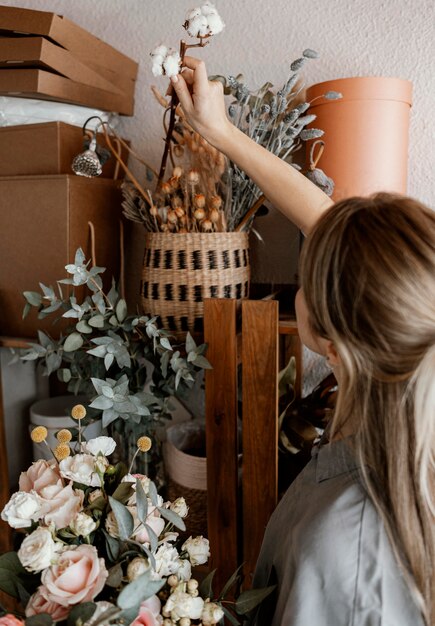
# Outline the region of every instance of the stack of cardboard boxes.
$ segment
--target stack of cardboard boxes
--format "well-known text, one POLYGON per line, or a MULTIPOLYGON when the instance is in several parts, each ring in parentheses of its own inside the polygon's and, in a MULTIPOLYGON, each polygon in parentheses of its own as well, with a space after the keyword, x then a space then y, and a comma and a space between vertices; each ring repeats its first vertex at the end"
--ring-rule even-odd
MULTIPOLYGON (((42 323, 34 315, 22 320, 23 298, 22 291, 39 290, 39 282, 49 285, 65 275, 64 265, 73 262, 76 249, 81 246, 90 259, 91 237, 95 239, 97 264, 108 268, 107 274, 116 276, 119 265, 119 222, 121 215, 120 182, 113 180, 115 162, 113 158, 103 167, 103 178, 87 179, 71 174, 71 159, 83 150, 82 128, 59 122, 0 127, 0 335, 24 337, 34 337, 39 327, 56 334, 49 321, 42 323)), ((125 115, 133 115, 135 82, 138 67, 137 63, 67 19, 52 13, 0 6, 0 95, 16 96, 70 103, 125 115)))

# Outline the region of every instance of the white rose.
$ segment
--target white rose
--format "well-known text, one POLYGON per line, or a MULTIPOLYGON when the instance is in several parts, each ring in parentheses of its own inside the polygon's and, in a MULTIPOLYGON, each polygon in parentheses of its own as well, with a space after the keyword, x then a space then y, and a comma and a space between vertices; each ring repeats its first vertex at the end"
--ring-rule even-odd
POLYGON ((202 621, 205 626, 216 624, 224 617, 224 613, 221 607, 215 603, 211 602, 205 602, 202 613, 201 618, 202 621))
POLYGON ((84 451, 95 456, 101 454, 106 457, 113 453, 116 447, 116 443, 113 438, 105 436, 101 436, 90 440, 86 442, 83 446, 84 451))
POLYGON ((97 528, 97 524, 92 517, 80 511, 70 524, 70 527, 74 534, 78 536, 87 537, 97 528))
POLYGON ((199 619, 201 617, 204 604, 204 600, 200 597, 194 597, 187 593, 177 588, 169 597, 165 605, 164 610, 165 614, 170 614, 172 620, 177 621, 182 618, 199 619))
POLYGON ((88 498, 89 503, 93 503, 96 500, 104 495, 101 489, 97 489, 89 493, 88 498))
POLYGON ((55 542, 49 529, 44 527, 39 527, 24 539, 18 552, 18 558, 25 569, 32 572, 38 573, 49 567, 56 558, 57 553, 61 548, 61 544, 55 542))
POLYGON ((177 541, 178 537, 179 537, 179 533, 171 531, 164 534, 162 538, 159 542, 159 544, 164 543, 173 542, 177 541))
POLYGON ((180 516, 181 518, 185 518, 188 514, 189 509, 184 498, 185 497, 179 497, 173 502, 171 504, 169 508, 174 512, 180 516))
POLYGON ((209 541, 202 536, 199 536, 194 538, 191 537, 183 543, 182 549, 188 552, 189 557, 190 561, 193 566, 204 564, 206 563, 210 555, 209 541))
POLYGON ((180 559, 178 563, 178 565, 177 576, 180 581, 187 581, 191 579, 192 570, 190 561, 187 559, 180 559))
POLYGON ((89 454, 77 454, 64 459, 59 464, 60 472, 63 477, 78 483, 89 486, 97 487, 101 487, 101 481, 96 469, 95 457, 89 454))
POLYGON ((156 573, 163 577, 169 576, 177 573, 180 563, 179 555, 177 549, 171 545, 164 543, 159 547, 154 556, 156 563, 155 569, 156 573))
POLYGON ((134 581, 137 578, 144 573, 149 569, 148 561, 141 557, 135 557, 129 564, 127 568, 127 577, 130 582, 134 581))
POLYGON ((1 512, 1 519, 5 521, 13 528, 26 528, 31 526, 32 522, 38 520, 42 515, 42 499, 34 492, 29 492, 19 491, 14 494, 1 512))

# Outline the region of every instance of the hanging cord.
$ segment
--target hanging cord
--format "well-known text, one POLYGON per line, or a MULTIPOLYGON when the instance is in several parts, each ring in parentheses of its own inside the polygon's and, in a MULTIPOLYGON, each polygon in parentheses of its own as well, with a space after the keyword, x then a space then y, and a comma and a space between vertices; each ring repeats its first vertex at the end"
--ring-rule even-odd
POLYGON ((125 259, 124 236, 124 224, 122 220, 120 220, 119 224, 120 242, 119 240, 120 250, 120 272, 119 281, 120 293, 121 297, 125 300, 125 259))
POLYGON ((96 244, 95 229, 94 225, 92 221, 88 221, 88 226, 90 231, 91 245, 91 254, 92 266, 95 267, 96 265, 96 244))
POLYGON ((316 168, 325 148, 325 143, 321 140, 317 140, 313 142, 313 143, 310 149, 309 160, 310 161, 308 169, 312 171, 316 168), (315 156, 315 151, 318 146, 318 151, 315 156))

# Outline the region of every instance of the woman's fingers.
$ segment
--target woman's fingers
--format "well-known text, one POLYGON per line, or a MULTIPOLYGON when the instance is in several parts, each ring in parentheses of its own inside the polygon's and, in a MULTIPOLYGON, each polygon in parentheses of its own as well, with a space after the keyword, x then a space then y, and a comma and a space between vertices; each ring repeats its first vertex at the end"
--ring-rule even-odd
POLYGON ((184 75, 179 74, 171 77, 171 82, 174 89, 177 95, 183 109, 188 116, 193 112, 194 106, 192 98, 187 84, 183 76, 184 75))
POLYGON ((195 88, 195 93, 200 94, 208 89, 208 79, 206 67, 203 61, 193 57, 185 56, 183 63, 185 67, 192 71, 193 81, 195 88))

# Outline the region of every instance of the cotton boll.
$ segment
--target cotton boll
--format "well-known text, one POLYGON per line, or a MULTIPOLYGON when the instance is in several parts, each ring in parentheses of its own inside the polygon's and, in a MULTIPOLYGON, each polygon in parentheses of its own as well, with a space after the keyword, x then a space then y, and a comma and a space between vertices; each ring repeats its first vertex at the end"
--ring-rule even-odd
POLYGON ((166 56, 168 52, 168 48, 165 45, 161 44, 157 46, 156 46, 154 50, 151 52, 151 56, 155 57, 157 56, 162 57, 162 59, 166 56))
POLYGON ((218 13, 216 7, 210 2, 205 2, 201 7, 201 14, 207 16, 212 14, 216 14, 218 13))
POLYGON ((179 53, 173 50, 166 58, 163 63, 163 68, 167 76, 170 77, 178 74, 180 70, 180 66, 181 60, 179 53))
POLYGON ((207 35, 209 31, 208 26, 208 22, 207 18, 203 15, 199 15, 190 20, 187 25, 187 31, 190 36, 195 37, 203 37, 207 35))
POLYGON ((214 13, 207 15, 207 17, 209 32, 211 35, 215 35, 221 32, 223 29, 225 25, 222 20, 218 13, 212 14, 214 13))
POLYGON ((163 68, 161 63, 153 63, 152 68, 152 72, 154 76, 159 76, 163 75, 163 68))
POLYGON ((191 20, 201 15, 201 10, 200 6, 189 11, 187 15, 186 16, 186 20, 190 21, 191 20))

